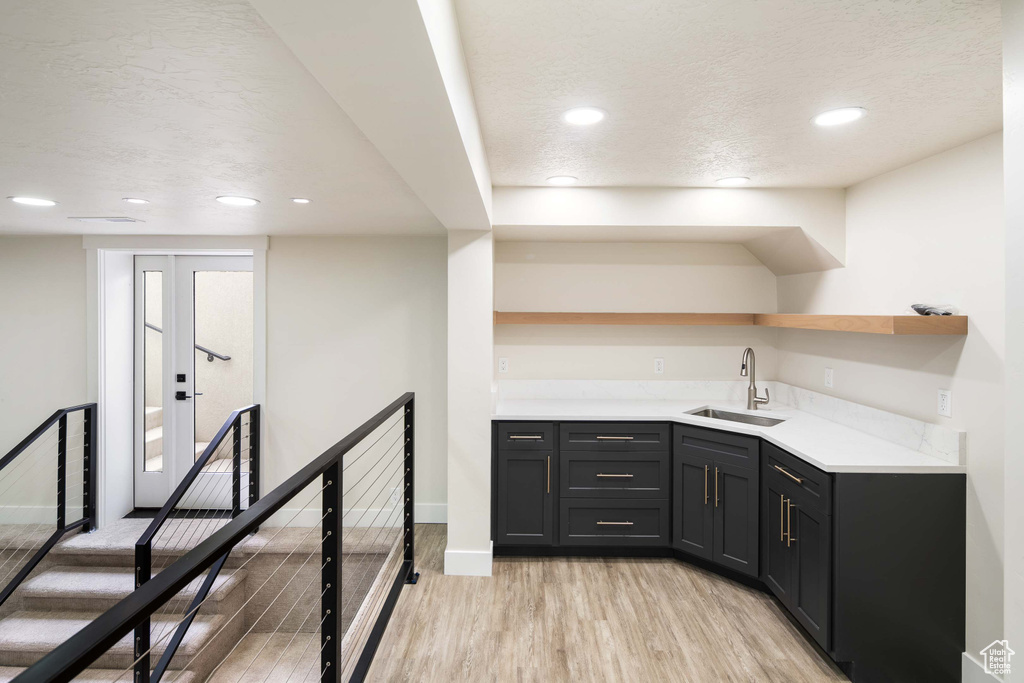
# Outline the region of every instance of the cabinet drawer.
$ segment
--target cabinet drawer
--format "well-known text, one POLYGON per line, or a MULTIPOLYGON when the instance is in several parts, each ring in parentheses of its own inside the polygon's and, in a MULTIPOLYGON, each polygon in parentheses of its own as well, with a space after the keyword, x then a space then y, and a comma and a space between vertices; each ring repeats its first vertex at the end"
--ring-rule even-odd
POLYGON ((679 452, 689 456, 706 458, 720 463, 759 470, 759 438, 750 437, 685 425, 675 425, 674 443, 679 452))
POLYGON ((554 433, 553 424, 548 423, 504 422, 499 424, 497 445, 499 450, 505 451, 512 450, 543 450, 548 451, 553 450, 554 433))
POLYGON ((570 499, 561 501, 560 518, 560 541, 562 545, 587 546, 667 546, 669 542, 668 528, 669 524, 668 501, 636 501, 593 499, 570 499))
POLYGON ((669 451, 669 425, 660 423, 561 423, 560 430, 560 450, 613 451, 669 451))
POLYGON ((798 497, 806 504, 831 515, 831 475, 822 471, 769 443, 763 443, 764 472, 776 474, 789 484, 788 488, 796 492, 798 497))
POLYGON ((561 453, 560 462, 561 496, 583 497, 668 499, 669 495, 669 454, 641 452, 624 455, 620 453, 575 451, 561 453))

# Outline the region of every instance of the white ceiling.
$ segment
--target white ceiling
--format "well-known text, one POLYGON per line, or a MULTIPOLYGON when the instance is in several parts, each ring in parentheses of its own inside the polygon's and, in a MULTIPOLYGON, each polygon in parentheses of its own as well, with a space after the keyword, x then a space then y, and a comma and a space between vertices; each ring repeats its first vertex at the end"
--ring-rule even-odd
POLYGON ((0 232, 22 233, 323 234, 442 233, 442 227, 420 200, 247 2, 202 0, 6 0, 0 32, 0 197, 23 195, 51 198, 61 203, 52 209, 27 208, 0 199, 0 232), (145 225, 112 226, 71 222, 67 216, 123 216, 145 219, 145 225), (261 199, 258 208, 232 208, 216 203, 215 195, 236 194, 261 199), (122 203, 122 196, 144 197, 153 203, 139 207, 122 203), (289 201, 294 196, 311 198, 313 203, 302 207, 289 201))
POLYGON ((723 176, 749 175, 754 186, 799 187, 844 187, 1001 128, 1001 87, 1000 4, 998 0, 629 0, 455 0, 494 185, 542 185, 550 175, 570 174, 589 186, 707 186, 723 176), (842 106, 866 106, 867 118, 847 126, 823 130, 808 122, 818 112, 842 106), (590 127, 570 127, 559 118, 566 109, 584 105, 601 107, 609 112, 606 121, 590 127))

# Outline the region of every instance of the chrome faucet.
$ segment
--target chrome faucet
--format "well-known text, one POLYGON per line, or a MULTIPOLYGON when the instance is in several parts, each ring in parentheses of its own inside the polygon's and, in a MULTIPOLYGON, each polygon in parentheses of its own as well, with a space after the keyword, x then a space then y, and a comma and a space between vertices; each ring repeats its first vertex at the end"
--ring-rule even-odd
POLYGON ((742 359, 741 372, 741 376, 750 376, 750 381, 747 392, 747 410, 756 410, 758 405, 770 403, 770 393, 766 386, 764 398, 757 396, 757 390, 755 382, 755 355, 753 349, 748 347, 744 350, 742 359))

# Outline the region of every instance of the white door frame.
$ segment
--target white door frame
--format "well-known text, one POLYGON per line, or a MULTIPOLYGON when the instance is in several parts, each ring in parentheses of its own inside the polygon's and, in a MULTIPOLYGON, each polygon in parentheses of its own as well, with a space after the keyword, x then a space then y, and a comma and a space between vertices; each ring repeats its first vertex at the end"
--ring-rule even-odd
MULTIPOLYGON (((118 370, 133 362, 129 344, 127 357, 122 353, 123 331, 131 328, 133 308, 129 287, 134 275, 132 263, 134 255, 248 255, 253 257, 254 311, 253 387, 254 401, 262 406, 266 401, 266 328, 267 274, 266 261, 269 239, 265 236, 243 237, 184 236, 110 236, 91 235, 83 237, 83 248, 86 252, 87 365, 89 398, 99 403, 98 448, 98 525, 102 527, 130 512, 134 504, 132 477, 134 462, 134 388, 130 368, 127 373, 118 370)), ((261 443, 266 444, 267 420, 261 420, 261 443)))

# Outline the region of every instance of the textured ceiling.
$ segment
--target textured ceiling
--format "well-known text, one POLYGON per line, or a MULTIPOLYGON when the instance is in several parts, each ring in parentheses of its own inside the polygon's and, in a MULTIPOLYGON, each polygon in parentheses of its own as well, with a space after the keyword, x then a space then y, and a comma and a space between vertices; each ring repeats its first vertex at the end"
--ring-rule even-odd
POLYGON ((571 174, 588 186, 705 186, 724 176, 746 175, 758 186, 843 187, 1001 128, 1001 41, 999 0, 564 0, 455 0, 494 185, 541 185, 550 175, 571 174), (866 106, 867 118, 847 126, 823 129, 808 122, 818 112, 844 106, 866 106), (606 121, 590 127, 570 127, 559 119, 564 110, 585 104, 608 110, 606 121))
POLYGON ((0 199, 0 233, 126 232, 243 234, 442 233, 441 225, 248 3, 201 0, 5 0, 0 37, 0 196, 25 195, 57 199, 59 206, 49 209, 25 208, 0 199), (69 221, 68 216, 123 216, 145 219, 145 225, 109 226, 69 221), (222 193, 256 197, 263 203, 255 208, 226 208, 213 200, 222 193), (144 197, 153 203, 139 207, 122 203, 122 196, 144 197), (312 198, 313 204, 300 206, 288 201, 294 196, 312 198))

